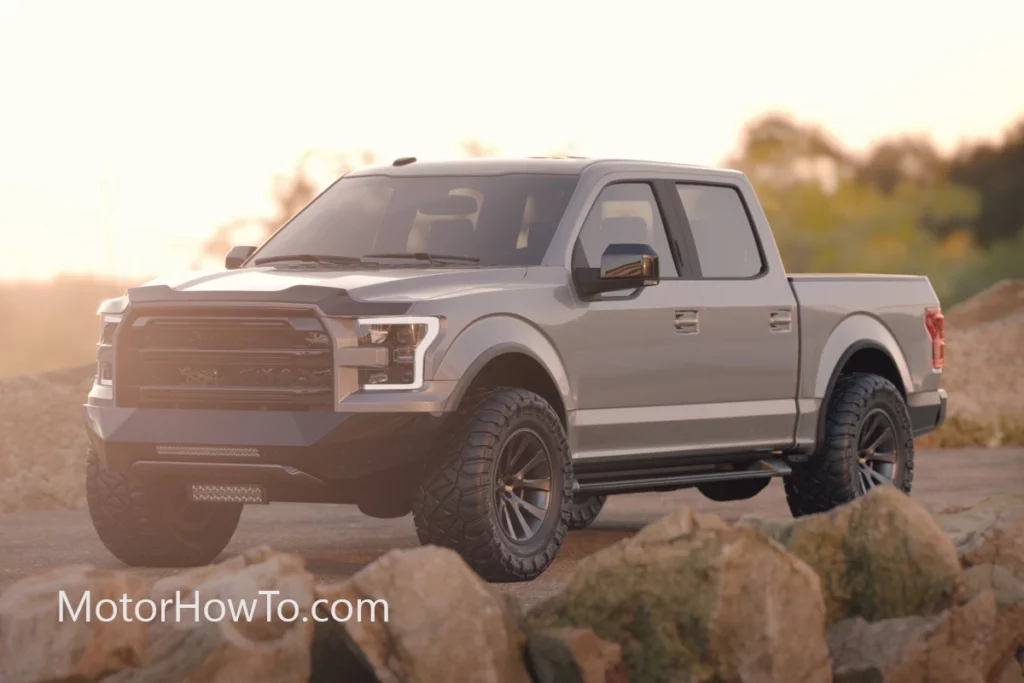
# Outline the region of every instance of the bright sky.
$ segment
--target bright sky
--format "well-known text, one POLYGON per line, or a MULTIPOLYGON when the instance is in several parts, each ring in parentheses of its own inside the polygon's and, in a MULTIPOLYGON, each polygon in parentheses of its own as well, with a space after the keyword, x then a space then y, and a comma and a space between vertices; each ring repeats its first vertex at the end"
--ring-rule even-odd
POLYGON ((899 0, 823 3, 816 0, 619 2, 550 0, 503 2, 440 0, 374 2, 370 0, 274 3, 191 1, 163 3, 102 0, 53 2, 0 0, 0 245, 0 278, 47 277, 57 272, 113 271, 129 278, 187 268, 203 240, 220 222, 266 210, 271 176, 288 169, 305 149, 373 149, 386 158, 407 155, 432 158, 457 155, 456 141, 475 137, 509 155, 541 154, 571 141, 579 153, 715 164, 733 149, 743 123, 766 110, 782 110, 824 126, 853 148, 898 132, 926 132, 945 149, 966 138, 993 138, 1024 112, 1024 1, 975 0, 971 3, 899 0), (115 246, 106 249, 107 225, 115 246))

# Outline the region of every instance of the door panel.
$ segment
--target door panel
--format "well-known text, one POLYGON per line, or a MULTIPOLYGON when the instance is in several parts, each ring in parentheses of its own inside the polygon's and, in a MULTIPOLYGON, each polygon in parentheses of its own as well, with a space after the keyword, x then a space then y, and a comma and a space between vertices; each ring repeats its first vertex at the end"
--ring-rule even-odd
POLYGON ((797 413, 796 399, 799 358, 797 303, 785 273, 769 271, 749 213, 736 187, 679 182, 677 189, 683 226, 689 233, 699 262, 701 298, 705 308, 700 319, 704 338, 706 370, 710 381, 703 393, 707 403, 735 406, 730 410, 715 411, 700 422, 700 429, 721 448, 745 448, 758 443, 765 449, 792 445, 797 413))
POLYGON ((690 435, 670 409, 690 400, 699 400, 699 393, 690 377, 701 373, 701 333, 696 328, 678 329, 677 313, 685 309, 696 312, 701 309, 699 283, 695 281, 666 280, 653 287, 646 288, 630 300, 584 302, 579 309, 579 315, 571 324, 571 337, 557 340, 560 348, 570 349, 565 359, 571 382, 578 393, 576 398, 578 410, 569 418, 574 457, 592 457, 600 455, 624 455, 637 452, 678 451, 690 435))

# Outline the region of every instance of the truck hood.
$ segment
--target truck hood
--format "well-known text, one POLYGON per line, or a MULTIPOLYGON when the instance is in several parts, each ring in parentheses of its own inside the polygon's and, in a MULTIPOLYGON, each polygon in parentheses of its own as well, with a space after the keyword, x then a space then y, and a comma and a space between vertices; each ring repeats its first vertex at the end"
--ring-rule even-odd
POLYGON ((342 270, 320 270, 265 267, 234 270, 210 270, 193 272, 178 276, 157 279, 146 283, 144 287, 163 286, 179 292, 276 292, 298 286, 327 287, 345 291, 353 299, 363 301, 379 301, 412 302, 441 298, 464 293, 487 291, 510 285, 523 279, 528 271, 525 267, 487 268, 398 268, 360 271, 342 270))

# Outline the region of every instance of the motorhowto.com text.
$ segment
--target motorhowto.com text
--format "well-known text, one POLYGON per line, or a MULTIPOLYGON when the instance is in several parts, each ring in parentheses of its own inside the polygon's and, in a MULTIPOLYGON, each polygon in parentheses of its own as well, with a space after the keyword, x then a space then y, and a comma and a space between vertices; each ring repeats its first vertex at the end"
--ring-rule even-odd
POLYGON ((304 613, 297 601, 288 598, 275 600, 281 591, 257 591, 260 597, 244 600, 215 598, 202 600, 198 591, 183 594, 177 590, 174 596, 157 600, 147 598, 136 600, 126 594, 117 599, 106 598, 94 601, 90 591, 84 591, 76 603, 63 591, 59 591, 59 621, 112 622, 116 620, 148 622, 159 621, 180 623, 184 622, 257 621, 276 621, 291 622, 312 620, 319 623, 358 621, 389 621, 388 603, 384 600, 360 599, 354 602, 344 599, 331 600, 321 599, 314 601, 308 613, 304 613))

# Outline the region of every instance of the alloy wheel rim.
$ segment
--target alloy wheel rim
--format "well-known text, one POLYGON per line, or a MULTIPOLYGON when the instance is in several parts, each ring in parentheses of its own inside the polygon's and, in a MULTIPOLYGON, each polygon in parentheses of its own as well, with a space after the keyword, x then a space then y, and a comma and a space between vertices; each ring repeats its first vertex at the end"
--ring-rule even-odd
POLYGON ((512 433, 504 443, 498 457, 494 487, 494 501, 499 524, 504 534, 513 542, 522 543, 530 540, 537 534, 547 517, 551 499, 552 479, 552 469, 549 451, 538 434, 531 429, 523 428, 512 433))
POLYGON ((857 441, 857 476, 859 492, 865 494, 872 489, 884 485, 892 485, 899 473, 901 454, 898 446, 897 433, 894 422, 887 412, 880 408, 876 408, 867 414, 861 425, 857 441))

